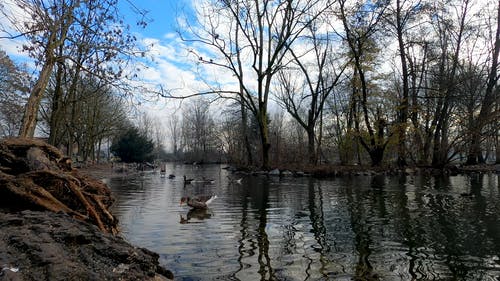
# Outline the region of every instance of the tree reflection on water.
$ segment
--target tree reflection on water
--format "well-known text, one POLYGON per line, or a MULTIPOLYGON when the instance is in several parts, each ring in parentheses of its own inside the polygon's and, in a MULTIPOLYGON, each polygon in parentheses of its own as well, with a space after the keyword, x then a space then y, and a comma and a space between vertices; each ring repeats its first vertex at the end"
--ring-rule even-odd
MULTIPOLYGON (((127 240, 160 253, 163 264, 181 279, 202 280, 225 279, 234 280, 420 280, 424 279, 477 280, 493 279, 500 275, 500 222, 498 216, 500 209, 500 191, 497 175, 475 175, 437 178, 421 176, 391 177, 382 175, 339 178, 334 179, 246 177, 241 185, 228 179, 228 175, 214 167, 196 169, 197 176, 215 178, 216 184, 184 187, 181 181, 166 181, 156 177, 128 180, 111 180, 110 184, 117 198, 115 212, 119 217, 127 240), (195 213, 178 207, 178 199, 187 192, 194 194, 217 194, 218 198, 207 212, 195 213)), ((179 166, 176 174, 187 174, 191 171, 179 166)))

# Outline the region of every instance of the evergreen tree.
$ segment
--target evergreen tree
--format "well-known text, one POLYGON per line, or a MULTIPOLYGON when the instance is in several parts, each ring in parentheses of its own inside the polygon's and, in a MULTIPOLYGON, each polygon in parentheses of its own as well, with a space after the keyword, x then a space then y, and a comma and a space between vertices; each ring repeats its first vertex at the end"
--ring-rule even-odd
POLYGON ((151 161, 153 158, 153 150, 154 146, 153 141, 143 134, 140 133, 138 128, 132 127, 126 131, 118 138, 114 141, 111 147, 111 152, 115 155, 121 158, 122 161, 127 163, 136 162, 140 162, 151 161))

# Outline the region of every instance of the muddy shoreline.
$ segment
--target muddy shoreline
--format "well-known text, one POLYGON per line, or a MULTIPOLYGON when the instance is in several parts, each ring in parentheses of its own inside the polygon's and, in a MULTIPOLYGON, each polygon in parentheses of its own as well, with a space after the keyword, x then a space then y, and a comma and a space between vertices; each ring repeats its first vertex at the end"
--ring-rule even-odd
MULTIPOLYGON (((336 165, 322 165, 311 167, 299 167, 295 166, 287 167, 278 167, 268 171, 263 171, 253 167, 242 167, 227 165, 223 165, 224 168, 234 173, 240 174, 253 175, 286 176, 292 176, 296 177, 309 176, 319 178, 330 178, 346 176, 352 176, 389 175, 420 175, 443 176, 450 176, 462 174, 486 173, 500 173, 500 164, 486 164, 470 166, 452 165, 440 169, 426 166, 409 166, 405 168, 387 167, 377 167, 353 165, 346 166, 336 165)), ((104 163, 100 164, 89 165, 79 168, 80 172, 95 178, 99 179, 131 176, 140 172, 133 169, 124 170, 120 168, 123 164, 116 164, 104 163)))
POLYGON ((173 277, 171 273, 159 265, 157 254, 146 249, 133 246, 119 236, 103 233, 95 226, 89 223, 78 221, 65 214, 46 211, 36 211, 26 210, 21 212, 9 213, 0 212, 0 263, 1 267, 0 280, 123 280, 168 280, 173 277))

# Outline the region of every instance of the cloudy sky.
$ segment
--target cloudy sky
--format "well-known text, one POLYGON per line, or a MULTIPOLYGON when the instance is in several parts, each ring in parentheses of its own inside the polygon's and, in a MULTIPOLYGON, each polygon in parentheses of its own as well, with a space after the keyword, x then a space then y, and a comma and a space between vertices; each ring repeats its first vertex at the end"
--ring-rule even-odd
MULTIPOLYGON (((156 90, 160 87, 166 90, 174 90, 176 95, 183 95, 192 94, 195 90, 192 82, 196 80, 193 70, 194 64, 188 53, 186 46, 180 39, 178 34, 177 19, 183 15, 192 13, 192 7, 191 0, 143 0, 139 1, 135 0, 120 0, 120 9, 129 25, 139 40, 140 44, 148 49, 147 59, 143 61, 145 66, 138 75, 141 82, 156 90), (136 10, 145 11, 147 25, 144 29, 135 24, 140 16, 136 10)), ((150 111, 169 109, 173 109, 177 107, 178 103, 172 100, 158 100, 157 102, 143 105, 150 111)))
MULTIPOLYGON (((138 39, 140 45, 149 49, 146 60, 141 60, 142 65, 138 80, 145 85, 155 89, 161 88, 171 90, 175 90, 175 94, 180 95, 192 94, 197 88, 196 84, 197 78, 194 72, 196 65, 193 60, 188 54, 186 46, 180 39, 177 33, 177 18, 187 14, 192 14, 192 7, 191 0, 119 0, 119 8, 124 18, 125 23, 130 25, 132 31, 138 39), (144 29, 135 24, 141 16, 137 11, 145 11, 145 19, 148 24, 144 29)), ((0 39, 0 49, 5 50, 14 61, 20 64, 25 63, 32 65, 32 60, 24 53, 19 50, 22 43, 22 37, 15 40, 9 39, 0 39)), ((143 107, 149 112, 163 115, 163 111, 177 108, 179 103, 173 100, 160 99, 152 103, 143 103, 143 107)), ((13 10, 17 17, 23 15, 21 10, 13 10)), ((0 18, 0 24, 6 24, 5 19, 0 18)), ((9 5, 10 0, 2 1, 4 5, 9 5)), ((0 34, 1 38, 6 34, 0 34)))

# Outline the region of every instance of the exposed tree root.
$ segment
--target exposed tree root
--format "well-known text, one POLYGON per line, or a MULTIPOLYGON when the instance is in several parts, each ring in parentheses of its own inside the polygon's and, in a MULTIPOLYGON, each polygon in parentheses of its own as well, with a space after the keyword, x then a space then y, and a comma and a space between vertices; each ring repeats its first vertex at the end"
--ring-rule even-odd
POLYGON ((7 208, 13 210, 22 210, 26 209, 37 210, 46 210, 67 213, 75 218, 93 223, 103 232, 117 233, 117 220, 108 210, 113 201, 109 190, 106 185, 99 181, 81 174, 75 169, 71 169, 71 161, 61 153, 58 149, 39 140, 16 138, 0 140, 0 208, 7 208))

